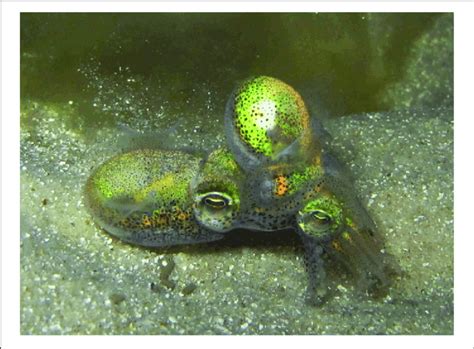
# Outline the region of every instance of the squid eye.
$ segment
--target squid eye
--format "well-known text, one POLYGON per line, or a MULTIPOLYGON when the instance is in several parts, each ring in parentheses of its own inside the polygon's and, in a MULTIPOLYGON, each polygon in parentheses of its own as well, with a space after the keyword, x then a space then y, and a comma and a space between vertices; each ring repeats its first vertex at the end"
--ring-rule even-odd
POLYGON ((205 194, 201 199, 201 203, 205 204, 207 206, 217 210, 223 209, 232 204, 232 199, 228 196, 224 194, 215 192, 211 193, 205 194))
POLYGON ((326 225, 330 224, 332 220, 331 216, 327 213, 321 210, 313 210, 315 211, 311 212, 311 216, 316 220, 318 224, 322 225, 326 225))

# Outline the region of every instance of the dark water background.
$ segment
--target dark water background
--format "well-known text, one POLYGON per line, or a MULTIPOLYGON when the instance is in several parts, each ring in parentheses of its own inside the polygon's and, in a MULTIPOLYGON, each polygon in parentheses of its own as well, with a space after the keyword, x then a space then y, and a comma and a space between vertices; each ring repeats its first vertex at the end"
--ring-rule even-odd
POLYGON ((24 13, 21 17, 21 97, 45 102, 66 103, 73 99, 80 114, 85 117, 86 126, 93 126, 99 122, 107 122, 107 113, 99 108, 94 108, 91 102, 96 91, 87 88, 91 78, 78 68, 87 64, 95 66, 97 75, 112 76, 127 69, 133 74, 134 79, 145 85, 150 109, 158 111, 159 105, 153 98, 165 87, 168 92, 166 102, 173 111, 179 111, 183 103, 202 103, 202 83, 214 96, 213 103, 220 113, 223 109, 226 99, 235 82, 253 75, 272 75, 289 83, 302 92, 308 104, 318 103, 327 115, 334 116, 394 109, 392 104, 381 97, 387 86, 403 79, 409 51, 416 40, 433 26, 434 21, 442 14, 418 13, 405 14, 317 13, 263 13, 259 14, 233 13, 206 14, 202 13, 169 13, 163 14, 141 13, 126 14, 106 13, 64 13, 44 14, 24 13))

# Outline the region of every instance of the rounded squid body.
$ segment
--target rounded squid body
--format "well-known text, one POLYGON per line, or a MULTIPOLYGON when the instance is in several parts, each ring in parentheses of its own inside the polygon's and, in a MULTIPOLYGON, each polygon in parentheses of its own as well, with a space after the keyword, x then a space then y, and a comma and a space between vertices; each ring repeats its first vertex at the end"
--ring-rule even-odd
POLYGON ((220 239, 222 235, 202 228, 195 220, 193 212, 193 202, 189 194, 189 186, 199 169, 201 159, 192 155, 178 151, 146 150, 139 150, 117 155, 97 168, 87 181, 85 192, 86 204, 95 221, 105 230, 112 235, 127 242, 147 246, 164 246, 202 242, 220 239))
POLYGON ((293 158, 306 159, 307 154, 314 153, 315 141, 308 111, 300 94, 289 85, 278 79, 266 76, 259 76, 245 81, 234 90, 228 101, 225 114, 225 125, 227 138, 230 149, 239 164, 246 170, 253 169, 262 165, 273 164, 293 158))

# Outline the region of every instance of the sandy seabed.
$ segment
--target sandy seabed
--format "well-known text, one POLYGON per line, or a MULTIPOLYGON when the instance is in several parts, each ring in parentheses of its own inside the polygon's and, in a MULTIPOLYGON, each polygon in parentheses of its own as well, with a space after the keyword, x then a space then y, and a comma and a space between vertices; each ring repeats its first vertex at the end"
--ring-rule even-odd
POLYGON ((67 115, 33 102, 28 112, 33 123, 21 133, 21 334, 453 334, 453 111, 444 109, 400 111, 338 118, 324 123, 333 137, 333 149, 351 169, 361 198, 386 238, 388 251, 399 261, 403 274, 385 298, 377 300, 355 294, 351 281, 337 274, 340 285, 334 297, 324 307, 316 308, 304 304, 304 293, 307 283, 301 247, 295 238, 282 242, 255 243, 248 239, 239 244, 226 242, 174 248, 170 250, 150 250, 128 245, 110 237, 94 224, 83 203, 83 186, 92 169, 117 152, 117 128, 103 128, 95 133, 95 139, 85 139, 67 127, 67 115))

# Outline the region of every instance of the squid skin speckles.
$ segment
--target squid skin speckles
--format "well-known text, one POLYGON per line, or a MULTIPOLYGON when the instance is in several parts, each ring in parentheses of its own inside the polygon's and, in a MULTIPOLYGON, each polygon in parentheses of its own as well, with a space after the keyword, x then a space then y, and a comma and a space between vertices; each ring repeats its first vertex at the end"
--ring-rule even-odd
POLYGON ((382 236, 371 218, 356 196, 350 174, 326 149, 327 141, 322 139, 325 133, 318 120, 310 116, 303 100, 297 91, 283 81, 267 76, 260 76, 246 80, 235 88, 228 100, 225 115, 226 146, 215 149, 204 159, 184 151, 140 150, 119 155, 102 164, 90 177, 86 186, 86 204, 96 222, 106 231, 124 241, 145 246, 164 246, 205 242, 222 239, 227 232, 239 228, 257 231, 295 230, 303 242, 308 275, 307 300, 314 305, 323 304, 330 296, 334 288, 327 276, 327 265, 332 262, 342 266, 355 277, 357 289, 377 296, 386 291, 399 270, 394 258, 386 253, 382 236))
POLYGON ((193 179, 191 192, 194 200, 194 215, 201 225, 211 230, 219 232, 226 232, 236 228, 237 224, 236 222, 241 211, 240 205, 243 176, 242 172, 229 151, 225 148, 218 148, 209 155, 206 161, 194 180, 193 179))
POLYGON ((385 251, 384 241, 375 224, 354 193, 353 184, 346 178, 328 171, 326 175, 318 181, 313 190, 308 191, 295 220, 295 227, 304 244, 309 280, 308 292, 307 297, 311 304, 322 304, 331 293, 331 286, 326 276, 326 259, 341 266, 351 274, 356 282, 356 289, 363 293, 368 293, 378 297, 385 294, 393 279, 400 271, 395 259, 385 251))
POLYGON ((303 100, 299 93, 290 86, 282 81, 272 77, 264 76, 258 76, 244 81, 235 88, 228 100, 225 113, 225 129, 229 147, 239 163, 246 170, 291 158, 304 157, 314 152, 314 140, 309 113, 303 100))
POLYGON ((86 205, 99 226, 115 237, 130 243, 146 246, 165 246, 203 242, 221 239, 221 234, 204 229, 197 222, 193 213, 193 202, 189 194, 189 186, 199 169, 201 159, 187 153, 178 151, 152 150, 144 149, 117 155, 97 168, 87 181, 85 192, 86 205))
POLYGON ((244 188, 252 187, 255 191, 249 196, 241 195, 241 208, 253 207, 260 213, 251 218, 251 210, 246 210, 247 220, 257 220, 262 230, 280 229, 290 227, 297 231, 304 243, 309 276, 308 298, 314 304, 320 304, 326 299, 329 291, 323 254, 343 265, 357 280, 359 289, 374 293, 387 288, 391 282, 391 277, 399 271, 393 258, 384 252, 383 240, 370 217, 357 199, 348 172, 322 146, 324 132, 318 121, 311 122, 308 112, 300 95, 291 87, 278 79, 262 76, 243 81, 232 93, 227 104, 225 119, 226 130, 229 147, 243 170, 248 174, 244 188))

